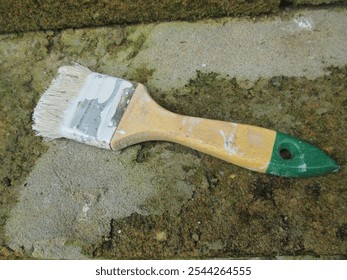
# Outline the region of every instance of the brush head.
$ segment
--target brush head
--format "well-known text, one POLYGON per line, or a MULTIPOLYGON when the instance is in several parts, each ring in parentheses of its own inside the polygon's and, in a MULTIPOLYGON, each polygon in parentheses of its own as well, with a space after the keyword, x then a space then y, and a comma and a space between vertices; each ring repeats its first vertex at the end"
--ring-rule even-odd
POLYGON ((87 68, 77 64, 70 66, 63 66, 59 68, 57 78, 53 80, 49 87, 40 99, 33 113, 33 127, 37 135, 44 137, 46 140, 50 140, 63 137, 102 148, 110 149, 110 145, 111 139, 129 103, 137 85, 126 80, 97 73, 91 71, 87 68))

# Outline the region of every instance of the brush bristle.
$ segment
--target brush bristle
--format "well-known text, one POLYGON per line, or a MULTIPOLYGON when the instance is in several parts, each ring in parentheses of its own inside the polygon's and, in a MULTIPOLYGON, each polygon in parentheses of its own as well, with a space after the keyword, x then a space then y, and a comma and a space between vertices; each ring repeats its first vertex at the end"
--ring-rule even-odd
POLYGON ((78 95, 85 82, 88 75, 92 72, 87 68, 78 64, 70 66, 63 66, 59 68, 57 78, 53 80, 51 84, 44 94, 41 97, 33 113, 33 128, 38 136, 43 136, 46 140, 50 140, 62 137, 60 130, 60 128, 63 122, 64 111, 69 107, 71 103, 78 95))

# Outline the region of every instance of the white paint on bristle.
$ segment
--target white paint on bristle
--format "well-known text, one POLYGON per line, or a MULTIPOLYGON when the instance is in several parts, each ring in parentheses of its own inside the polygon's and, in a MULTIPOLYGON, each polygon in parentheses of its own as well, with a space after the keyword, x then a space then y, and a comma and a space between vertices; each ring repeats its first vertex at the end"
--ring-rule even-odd
POLYGON ((41 98, 34 112, 33 117, 34 123, 33 127, 37 134, 44 137, 49 140, 63 137, 102 148, 110 149, 110 142, 113 135, 116 130, 120 116, 117 109, 121 102, 123 95, 134 91, 134 84, 125 80, 92 72, 88 69, 77 64, 73 66, 64 66, 59 69, 57 77, 41 98))
POLYGON ((43 137, 47 140, 50 140, 62 137, 61 132, 61 125, 63 124, 64 112, 66 110, 70 107, 72 101, 78 97, 79 93, 85 82, 88 75, 92 72, 87 68, 77 64, 73 66, 63 66, 58 69, 58 75, 56 79, 54 79, 49 87, 40 99, 33 113, 33 122, 34 120, 33 128, 36 132, 36 134, 43 137))

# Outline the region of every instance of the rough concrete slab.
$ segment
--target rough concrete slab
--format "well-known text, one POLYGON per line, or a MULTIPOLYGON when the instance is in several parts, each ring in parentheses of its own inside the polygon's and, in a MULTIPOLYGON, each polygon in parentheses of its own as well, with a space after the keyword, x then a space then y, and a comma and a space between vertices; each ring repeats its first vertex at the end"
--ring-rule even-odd
MULTIPOLYGON (((204 252, 215 252, 215 256, 229 254, 239 257, 252 255, 262 251, 262 243, 274 248, 272 254, 282 255, 292 251, 296 254, 312 252, 323 255, 343 254, 346 247, 346 230, 345 209, 341 202, 344 198, 344 169, 338 174, 311 180, 284 180, 261 175, 225 164, 190 150, 166 143, 138 145, 124 150, 120 154, 101 150, 64 139, 50 144, 47 152, 38 161, 34 169, 19 188, 18 202, 12 212, 6 212, 6 245, 12 250, 38 258, 86 258, 80 248, 101 257, 107 249, 114 250, 108 255, 120 258, 129 251, 134 258, 147 258, 153 251, 160 257, 175 257, 175 251, 166 253, 167 248, 188 248, 185 257, 210 256, 204 252), (321 236, 330 236, 332 243, 319 243, 321 236), (204 234, 203 226, 215 234, 204 234), (160 243, 155 248, 151 245, 153 240, 160 243), (180 223, 187 225, 186 230, 182 230, 180 223), (87 250, 101 242, 102 246, 87 250), (276 246, 270 245, 276 236, 276 246), (296 218, 306 214, 301 221, 296 218), (318 211, 314 213, 306 205, 318 211), (171 236, 177 236, 182 239, 176 240, 171 236), (314 230, 307 231, 307 225, 314 230), (225 214, 236 213, 233 217, 225 214), (202 244, 198 250, 196 244, 202 244)), ((337 82, 332 97, 327 93, 292 91, 289 84, 282 93, 282 89, 290 76, 314 79, 330 73, 329 66, 346 66, 347 14, 345 9, 304 10, 272 18, 264 18, 258 21, 228 19, 190 23, 177 22, 143 25, 128 28, 112 27, 93 29, 67 30, 60 32, 40 32, 21 35, 4 35, 0 37, 2 67, 0 72, 6 93, 24 92, 29 98, 16 109, 31 112, 35 99, 49 84, 58 66, 75 61, 107 74, 143 80, 156 96, 167 95, 165 101, 175 109, 175 101, 181 94, 189 98, 186 104, 194 104, 194 99, 208 99, 218 91, 229 90, 229 102, 220 101, 215 109, 209 107, 201 115, 226 119, 256 120, 259 125, 269 115, 273 122, 264 123, 296 133, 303 132, 314 141, 320 141, 328 126, 343 133, 334 134, 340 162, 345 160, 345 129, 339 125, 345 113, 343 103, 344 85, 337 82), (283 94, 273 103, 262 100, 262 79, 258 85, 260 92, 251 87, 258 78, 265 78, 283 94), (242 116, 241 110, 224 111, 219 115, 215 113, 232 101, 242 109, 246 105, 237 101, 241 96, 253 110, 242 116), (199 88, 199 83, 192 92, 184 91, 190 80, 210 83, 209 91, 202 96, 194 97, 199 88), (306 113, 295 114, 285 109, 288 102, 300 108, 305 103, 306 113), (336 113, 331 102, 334 98, 340 102, 336 113), (240 96, 232 96, 233 88, 240 89, 240 96), (209 72, 219 73, 222 78, 212 79, 216 75, 209 72), (320 124, 312 127, 309 120, 320 124), (237 79, 239 87, 232 81, 233 77, 237 79)), ((30 130, 30 120, 23 117, 17 126, 2 137, 5 143, 24 143, 18 132, 24 127, 30 130)), ((21 153, 16 160, 27 163, 26 157, 37 157, 37 150, 28 155, 21 153)), ((322 144, 328 151, 334 151, 328 135, 322 144)), ((4 117, 11 111, 12 105, 4 104, 4 117)), ((4 149, 10 148, 6 154, 9 158, 16 148, 8 145, 4 149)), ((345 74, 341 71, 334 79, 343 81, 345 74)), ((21 149, 30 149, 30 142, 21 149)), ((194 111, 198 102, 189 111, 194 111)))
POLYGON ((132 62, 132 67, 140 67, 145 64, 148 69, 155 69, 150 84, 163 90, 186 84, 195 74, 197 70, 204 72, 214 72, 239 78, 254 81, 261 77, 271 77, 275 75, 296 76, 304 76, 311 79, 323 75, 326 71, 325 66, 330 65, 342 66, 346 64, 347 60, 346 28, 347 20, 345 12, 318 10, 316 11, 303 11, 289 18, 270 20, 260 20, 256 22, 241 20, 235 20, 225 19, 217 24, 213 21, 196 24, 183 22, 174 24, 164 23, 154 26, 148 35, 144 47, 132 62))
POLYGON ((156 155, 144 164, 137 164, 137 153, 141 146, 131 147, 120 154, 95 148, 87 147, 71 141, 62 140, 52 145, 46 154, 41 158, 23 186, 21 202, 12 213, 13 217, 7 225, 7 234, 12 237, 9 246, 17 251, 30 252, 33 257, 62 259, 67 258, 83 258, 79 251, 81 245, 97 242, 100 237, 109 235, 110 225, 114 219, 124 218, 134 213, 145 215, 152 213, 161 213, 167 211, 179 213, 179 205, 191 197, 195 186, 187 184, 185 180, 186 174, 178 163, 184 162, 185 166, 191 166, 194 174, 194 166, 199 164, 199 159, 195 156, 190 154, 184 155, 154 148, 156 155), (159 195, 163 198, 153 206, 152 198, 159 195))

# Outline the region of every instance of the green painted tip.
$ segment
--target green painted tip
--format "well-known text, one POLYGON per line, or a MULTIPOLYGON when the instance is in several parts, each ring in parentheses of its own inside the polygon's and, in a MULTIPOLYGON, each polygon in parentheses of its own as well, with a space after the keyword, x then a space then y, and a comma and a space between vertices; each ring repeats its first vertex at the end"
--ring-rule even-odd
POLYGON ((306 177, 319 176, 328 173, 338 171, 340 167, 336 163, 336 162, 318 148, 306 142, 285 134, 277 132, 270 162, 266 173, 280 176, 291 177, 306 177))

